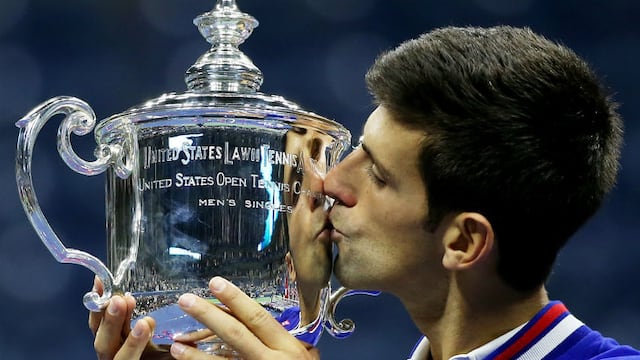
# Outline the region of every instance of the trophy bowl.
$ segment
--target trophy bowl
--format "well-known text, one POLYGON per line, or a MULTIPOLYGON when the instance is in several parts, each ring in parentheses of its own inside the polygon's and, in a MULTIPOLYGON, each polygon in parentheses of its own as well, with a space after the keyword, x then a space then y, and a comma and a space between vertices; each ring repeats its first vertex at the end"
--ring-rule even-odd
MULTIPOLYGON (((339 339, 353 332, 353 323, 347 319, 337 323, 333 317, 335 305, 342 297, 356 293, 345 289, 330 293, 331 243, 323 231, 330 202, 322 193, 322 176, 351 144, 350 132, 338 123, 303 109, 282 97, 261 93, 262 73, 238 48, 258 24, 250 15, 240 12, 234 1, 219 0, 213 10, 197 17, 194 22, 212 47, 186 73, 187 90, 182 93, 167 93, 98 122, 91 107, 82 100, 72 97, 56 97, 41 104, 16 123, 19 128, 16 163, 16 175, 19 193, 26 213, 41 240, 59 262, 79 264, 92 270, 103 284, 103 291, 86 293, 84 305, 92 311, 101 311, 114 293, 130 293, 138 300, 132 321, 144 316, 153 316, 158 324, 152 340, 158 346, 168 346, 176 335, 199 330, 205 327, 184 314, 175 303, 181 294, 190 292, 217 302, 208 292, 208 282, 215 275, 226 277, 277 317, 299 339, 315 344, 324 327, 339 339), (37 135, 47 121, 56 115, 64 115, 58 131, 58 152, 68 166, 79 174, 96 175, 106 173, 107 264, 83 251, 66 248, 48 223, 39 206, 32 183, 31 160, 37 135), (72 134, 85 135, 93 132, 96 141, 95 160, 87 162, 75 153, 71 144, 72 134)), ((235 355, 214 337, 202 341, 200 347, 209 353, 235 355)))

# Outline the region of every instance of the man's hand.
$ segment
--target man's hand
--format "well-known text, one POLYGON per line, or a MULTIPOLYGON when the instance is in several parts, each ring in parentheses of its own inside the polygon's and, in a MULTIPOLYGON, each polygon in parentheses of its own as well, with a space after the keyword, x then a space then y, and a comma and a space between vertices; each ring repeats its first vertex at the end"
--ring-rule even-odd
MULTIPOLYGON (((181 309, 206 326, 240 354, 244 360, 264 360, 273 359, 284 360, 288 359, 297 360, 320 359, 319 351, 315 348, 309 348, 290 334, 273 318, 269 312, 231 283, 219 277, 214 277, 209 284, 209 288, 214 296, 227 306, 228 311, 192 294, 185 294, 181 296, 178 303, 181 309)), ((177 359, 222 359, 224 358, 208 355, 193 347, 179 342, 192 340, 186 337, 175 337, 176 342, 171 346, 171 354, 177 359)))
MULTIPOLYGON (((121 296, 115 295, 110 299, 107 308, 101 312, 91 312, 88 319, 89 326, 95 337, 94 346, 98 359, 103 360, 128 360, 145 358, 146 359, 169 359, 170 357, 166 351, 162 351, 151 346, 150 341, 156 323, 151 317, 146 317, 137 321, 133 329, 130 328, 131 316, 136 304, 135 299, 129 295, 121 296)), ((101 294, 103 290, 102 283, 96 278, 94 285, 94 290, 101 294)))

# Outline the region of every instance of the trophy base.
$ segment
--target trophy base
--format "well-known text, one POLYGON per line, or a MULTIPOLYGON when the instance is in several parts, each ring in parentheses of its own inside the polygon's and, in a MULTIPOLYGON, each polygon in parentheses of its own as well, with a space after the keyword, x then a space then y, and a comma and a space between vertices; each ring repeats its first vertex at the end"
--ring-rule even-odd
MULTIPOLYGON (((197 349, 209 355, 219 356, 229 360, 243 360, 239 353, 234 350, 221 339, 217 338, 213 340, 200 341, 196 345, 197 349)), ((158 360, 172 360, 175 358, 170 355, 170 345, 159 345, 153 344, 147 349, 152 353, 148 357, 158 360)), ((143 355, 142 359, 146 359, 147 357, 143 355)))
POLYGON ((223 357, 230 360, 241 360, 243 359, 240 354, 218 337, 197 342, 197 348, 202 351, 210 355, 214 355, 223 357))
MULTIPOLYGON (((182 291, 158 291, 156 292, 134 293, 133 295, 138 299, 137 316, 131 321, 132 328, 140 318, 147 316, 154 318, 156 322, 156 327, 152 339, 153 346, 158 350, 168 351, 176 335, 203 331, 207 327, 181 310, 177 303, 178 296, 182 291), (159 308, 158 304, 165 304, 159 308)), ((209 355, 213 355, 235 360, 242 360, 241 355, 219 337, 210 334, 200 338, 193 343, 198 349, 209 355)), ((297 302, 277 295, 255 298, 274 318, 278 318, 287 309, 297 308, 297 302)), ((214 298, 205 298, 214 305, 220 305, 219 301, 214 298)), ((197 294, 203 296, 205 289, 201 291, 192 291, 197 294)), ((297 318, 298 312, 292 312, 297 318)))

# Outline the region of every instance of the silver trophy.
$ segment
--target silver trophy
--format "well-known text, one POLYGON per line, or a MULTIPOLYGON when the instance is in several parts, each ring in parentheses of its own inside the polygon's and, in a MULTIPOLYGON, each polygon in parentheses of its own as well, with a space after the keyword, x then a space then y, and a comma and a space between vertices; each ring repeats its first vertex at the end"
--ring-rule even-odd
MULTIPOLYGON (((307 111, 281 97, 261 93, 262 73, 238 48, 259 23, 252 17, 239 11, 234 0, 219 0, 214 9, 197 17, 194 22, 212 47, 186 73, 187 92, 165 94, 96 123, 95 114, 88 104, 74 97, 57 97, 44 102, 19 121, 16 175, 20 197, 27 215, 42 241, 59 262, 79 264, 93 271, 104 285, 104 293, 89 292, 83 297, 84 306, 93 311, 100 311, 115 293, 132 293, 139 302, 133 317, 153 316, 158 324, 152 341, 161 347, 169 345, 175 335, 200 330, 203 326, 181 312, 175 302, 186 291, 212 299, 207 284, 212 277, 218 275, 228 278, 277 317, 289 314, 300 321, 302 311, 312 320, 295 322, 288 330, 303 340, 314 343, 324 328, 337 337, 345 337, 353 331, 353 323, 348 319, 338 322, 334 318, 335 306, 340 299, 355 292, 342 288, 331 294, 329 278, 331 271, 331 244, 323 228, 329 201, 314 186, 350 145, 350 132, 338 123, 307 111), (64 115, 58 131, 58 152, 68 166, 79 174, 96 175, 106 172, 107 264, 85 252, 65 247, 48 223, 39 206, 32 183, 31 160, 37 135, 48 120, 57 115, 64 115), (76 155, 71 144, 71 134, 84 135, 92 132, 96 139, 95 160, 89 162, 76 155)), ((209 353, 233 356, 234 352, 214 337, 200 342, 199 346, 209 353)))

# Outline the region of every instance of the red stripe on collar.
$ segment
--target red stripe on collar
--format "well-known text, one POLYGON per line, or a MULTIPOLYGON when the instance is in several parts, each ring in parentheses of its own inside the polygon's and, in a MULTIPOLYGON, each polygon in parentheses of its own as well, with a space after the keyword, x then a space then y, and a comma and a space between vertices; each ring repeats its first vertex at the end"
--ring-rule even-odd
POLYGON ((517 339, 494 357, 492 358, 495 360, 508 360, 513 358, 524 349, 530 346, 535 340, 537 338, 562 316, 563 314, 568 313, 568 309, 560 302, 556 302, 551 304, 538 319, 529 324, 523 329, 525 331, 521 334, 516 334, 515 338, 517 339))

